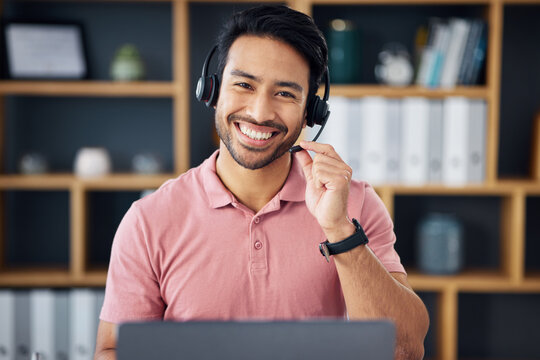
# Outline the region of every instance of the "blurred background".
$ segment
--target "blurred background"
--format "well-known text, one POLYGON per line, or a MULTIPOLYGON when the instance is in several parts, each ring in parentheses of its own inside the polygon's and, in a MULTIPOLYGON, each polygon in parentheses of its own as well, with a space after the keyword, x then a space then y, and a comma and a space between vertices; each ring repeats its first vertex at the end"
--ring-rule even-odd
MULTIPOLYGON (((426 359, 540 359, 537 342, 540 331, 540 102, 540 0, 347 0, 291 0, 285 4, 311 15, 325 35, 329 45, 332 115, 320 141, 332 143, 354 169, 354 178, 371 182, 394 219, 398 253, 409 274, 409 280, 428 308, 432 323, 425 343, 426 359)), ((233 13, 260 3, 186 0, 108 1, 0 0, 0 14, 2 19, 0 105, 0 359, 27 359, 37 350, 51 359, 91 359, 112 241, 119 223, 132 202, 206 159, 217 147, 212 111, 196 101, 195 88, 206 55, 214 44, 222 23, 233 13)), ((215 57, 209 71, 215 72, 215 57)))

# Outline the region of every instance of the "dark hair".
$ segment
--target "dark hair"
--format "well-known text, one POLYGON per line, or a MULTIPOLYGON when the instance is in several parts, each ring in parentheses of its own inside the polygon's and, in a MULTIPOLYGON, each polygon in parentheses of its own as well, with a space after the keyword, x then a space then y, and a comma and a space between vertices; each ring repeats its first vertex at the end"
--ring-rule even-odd
POLYGON ((227 61, 229 49, 235 40, 242 35, 251 35, 267 37, 285 42, 294 48, 306 59, 310 66, 309 95, 314 95, 318 88, 327 65, 328 53, 326 42, 322 33, 315 24, 311 17, 282 5, 263 5, 236 13, 226 22, 218 38, 218 73, 221 78, 227 61))

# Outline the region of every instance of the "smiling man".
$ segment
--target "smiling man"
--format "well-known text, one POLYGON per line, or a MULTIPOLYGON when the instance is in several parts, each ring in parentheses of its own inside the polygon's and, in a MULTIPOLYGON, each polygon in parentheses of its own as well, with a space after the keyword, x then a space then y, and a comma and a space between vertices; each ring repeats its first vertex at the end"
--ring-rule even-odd
POLYGON ((96 359, 110 359, 115 357, 116 324, 126 321, 175 320, 243 320, 248 319, 285 320, 314 318, 389 319, 395 321, 397 332, 396 359, 421 359, 429 320, 424 305, 411 289, 406 274, 394 249, 395 238, 392 221, 379 198, 368 184, 351 180, 351 170, 330 145, 301 141, 303 150, 293 155, 287 151, 297 140, 308 116, 307 104, 316 92, 326 67, 327 49, 323 36, 309 17, 283 6, 263 6, 235 14, 225 26, 218 43, 220 85, 215 117, 216 127, 221 140, 219 149, 198 167, 163 185, 157 192, 133 204, 120 225, 114 240, 96 348, 96 359), (346 249, 324 258, 319 251, 320 242, 326 250, 336 243, 347 244, 346 249), (313 159, 306 150, 315 153, 313 159))

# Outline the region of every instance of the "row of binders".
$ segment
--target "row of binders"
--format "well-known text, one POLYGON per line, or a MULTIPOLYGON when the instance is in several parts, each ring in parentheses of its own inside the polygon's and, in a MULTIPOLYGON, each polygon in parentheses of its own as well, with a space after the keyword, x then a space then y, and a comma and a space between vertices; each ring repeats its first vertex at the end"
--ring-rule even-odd
MULTIPOLYGON (((398 184, 417 186, 429 184, 442 184, 450 186, 460 186, 483 182, 485 178, 486 131, 486 104, 484 100, 461 97, 449 97, 442 99, 431 99, 420 97, 406 97, 402 99, 394 99, 382 97, 367 97, 350 99, 343 97, 331 97, 329 100, 331 112, 327 125, 318 141, 332 145, 341 157, 353 170, 353 179, 366 181, 373 185, 398 184)), ((311 139, 318 129, 308 129, 307 138, 311 139)))
POLYGON ((487 36, 485 22, 480 19, 469 20, 460 18, 452 18, 448 20, 437 18, 431 18, 426 43, 421 53, 416 80, 417 85, 422 85, 428 87, 443 87, 448 88, 457 85, 473 85, 478 83, 481 70, 485 61, 487 36))
POLYGON ((93 359, 99 315, 104 297, 104 289, 81 289, 61 290, 43 289, 17 290, 1 289, 0 294, 0 359, 21 360, 39 359, 44 360, 88 360, 93 359))

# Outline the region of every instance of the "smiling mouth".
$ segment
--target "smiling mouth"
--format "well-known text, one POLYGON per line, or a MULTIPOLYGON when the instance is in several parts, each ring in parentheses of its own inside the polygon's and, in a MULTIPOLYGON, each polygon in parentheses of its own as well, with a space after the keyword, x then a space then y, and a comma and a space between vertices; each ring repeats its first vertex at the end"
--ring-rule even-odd
POLYGON ((278 133, 279 131, 266 132, 262 132, 256 131, 241 123, 236 123, 237 126, 241 132, 241 133, 254 140, 267 140, 278 133))

